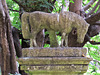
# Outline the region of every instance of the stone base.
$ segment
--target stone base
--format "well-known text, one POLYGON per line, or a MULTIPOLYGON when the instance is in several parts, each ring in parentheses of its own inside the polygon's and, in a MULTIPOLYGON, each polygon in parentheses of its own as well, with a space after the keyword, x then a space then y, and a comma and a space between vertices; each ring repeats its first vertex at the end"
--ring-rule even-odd
POLYGON ((82 74, 86 72, 81 73, 83 72, 79 73, 81 72, 74 73, 76 72, 73 72, 69 71, 71 72, 61 71, 26 71, 26 73, 28 73, 30 75, 84 75, 82 74))
POLYGON ((89 62, 93 59, 85 57, 82 57, 82 55, 86 55, 87 49, 83 48, 74 48, 76 47, 70 48, 72 47, 68 48, 61 48, 57 47, 59 48, 37 48, 29 49, 27 48, 23 49, 23 57, 18 59, 18 61, 20 65, 20 69, 23 70, 24 70, 30 74, 28 75, 81 75, 87 71, 89 62))
POLYGON ((78 47, 65 47, 61 48, 63 47, 48 48, 34 47, 36 48, 26 48, 22 49, 22 56, 25 57, 30 57, 41 56, 39 57, 44 56, 48 56, 48 57, 53 56, 57 56, 60 57, 58 56, 72 57, 82 57, 84 54, 86 56, 87 49, 86 48, 78 47))

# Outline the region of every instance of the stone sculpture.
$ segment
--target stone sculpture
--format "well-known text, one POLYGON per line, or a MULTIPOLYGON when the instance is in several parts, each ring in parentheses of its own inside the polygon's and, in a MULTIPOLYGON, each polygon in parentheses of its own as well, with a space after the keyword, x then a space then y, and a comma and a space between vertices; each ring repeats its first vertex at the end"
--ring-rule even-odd
POLYGON ((38 46, 36 42, 36 36, 39 31, 43 29, 47 29, 49 33, 50 41, 51 48, 52 47, 56 47, 58 46, 56 38, 56 36, 55 32, 59 31, 60 32, 62 33, 62 40, 61 42, 63 47, 63 43, 64 39, 67 47, 68 46, 67 43, 68 35, 71 31, 73 27, 76 28, 77 28, 77 42, 82 43, 84 40, 85 35, 87 32, 89 25, 82 17, 72 12, 62 12, 58 14, 48 13, 37 11, 30 13, 27 12, 23 13, 21 18, 22 22, 22 33, 24 38, 26 39, 30 39, 30 47, 33 47, 33 45, 37 47, 38 46))

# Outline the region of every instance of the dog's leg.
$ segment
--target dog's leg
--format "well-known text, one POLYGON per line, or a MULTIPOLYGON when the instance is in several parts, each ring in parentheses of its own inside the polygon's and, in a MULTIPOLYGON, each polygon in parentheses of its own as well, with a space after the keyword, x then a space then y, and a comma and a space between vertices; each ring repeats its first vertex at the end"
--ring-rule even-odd
POLYGON ((30 42, 30 48, 33 48, 33 39, 31 37, 30 42))
POLYGON ((56 37, 55 31, 51 30, 47 31, 49 32, 50 44, 51 47, 58 47, 58 43, 56 37))
POLYGON ((62 33, 61 42, 61 47, 63 47, 63 44, 65 39, 66 33, 62 33))
POLYGON ((65 47, 68 47, 68 33, 65 37, 65 47))
POLYGON ((34 47, 38 47, 38 46, 36 42, 36 37, 32 38, 30 40, 30 48, 33 48, 34 45, 34 47))
POLYGON ((34 47, 38 47, 36 40, 36 36, 35 34, 33 41, 34 47))

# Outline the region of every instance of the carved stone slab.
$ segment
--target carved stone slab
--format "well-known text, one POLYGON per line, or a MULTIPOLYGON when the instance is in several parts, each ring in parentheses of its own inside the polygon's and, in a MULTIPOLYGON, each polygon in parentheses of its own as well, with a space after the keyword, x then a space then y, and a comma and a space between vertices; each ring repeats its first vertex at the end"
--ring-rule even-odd
POLYGON ((40 71, 43 70, 41 71, 46 71, 44 70, 49 71, 71 71, 69 70, 76 71, 81 71, 79 70, 83 71, 87 70, 87 65, 76 65, 73 64, 69 65, 46 65, 32 66, 22 66, 21 69, 24 70, 31 70, 38 71, 36 70, 40 71))
POLYGON ((68 71, 70 72, 62 71, 28 71, 26 72, 30 74, 28 75, 83 75, 84 71, 82 72, 76 72, 68 71))
POLYGON ((18 59, 19 63, 19 64, 23 65, 21 64, 26 65, 46 65, 46 64, 50 65, 51 63, 51 65, 64 64, 62 65, 71 64, 89 64, 89 62, 91 59, 90 58, 82 57, 30 57, 32 58, 28 57, 23 57, 25 58, 20 58, 18 59))
POLYGON ((74 47, 68 47, 60 48, 62 47, 50 48, 38 48, 34 47, 36 48, 26 48, 22 49, 23 57, 22 57, 18 59, 17 59, 20 65, 20 69, 23 70, 24 70, 28 73, 30 74, 28 75, 82 75, 87 71, 89 62, 93 59, 91 58, 84 57, 82 56, 83 54, 86 55, 87 50, 86 48, 74 47))
POLYGON ((73 57, 81 57, 83 55, 87 56, 86 55, 87 49, 86 48, 74 47, 65 47, 61 48, 63 47, 48 48, 41 48, 37 47, 39 48, 29 48, 31 49, 27 48, 24 48, 22 49, 23 53, 22 57, 23 56, 24 57, 28 57, 41 56, 60 56, 73 57))

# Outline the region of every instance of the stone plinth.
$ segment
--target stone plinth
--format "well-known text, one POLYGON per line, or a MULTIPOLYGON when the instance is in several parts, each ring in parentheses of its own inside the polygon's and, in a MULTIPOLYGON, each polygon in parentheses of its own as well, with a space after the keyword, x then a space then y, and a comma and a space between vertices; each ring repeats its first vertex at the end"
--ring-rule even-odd
POLYGON ((20 65, 21 70, 24 70, 30 73, 30 75, 32 74, 35 75, 81 75, 87 71, 89 62, 92 60, 91 58, 83 57, 83 55, 86 55, 87 49, 85 48, 78 48, 74 47, 62 48, 59 47, 55 48, 32 48, 34 49, 25 48, 21 51, 23 51, 23 57, 18 59, 18 61, 21 66, 20 65))
POLYGON ((86 55, 87 49, 86 48, 74 47, 68 47, 60 48, 62 47, 52 48, 42 48, 36 47, 38 48, 32 48, 34 49, 29 48, 25 48, 21 51, 23 51, 23 55, 21 56, 26 57, 28 57, 41 56, 39 57, 44 56, 59 56, 72 57, 81 57, 82 55, 86 55))

